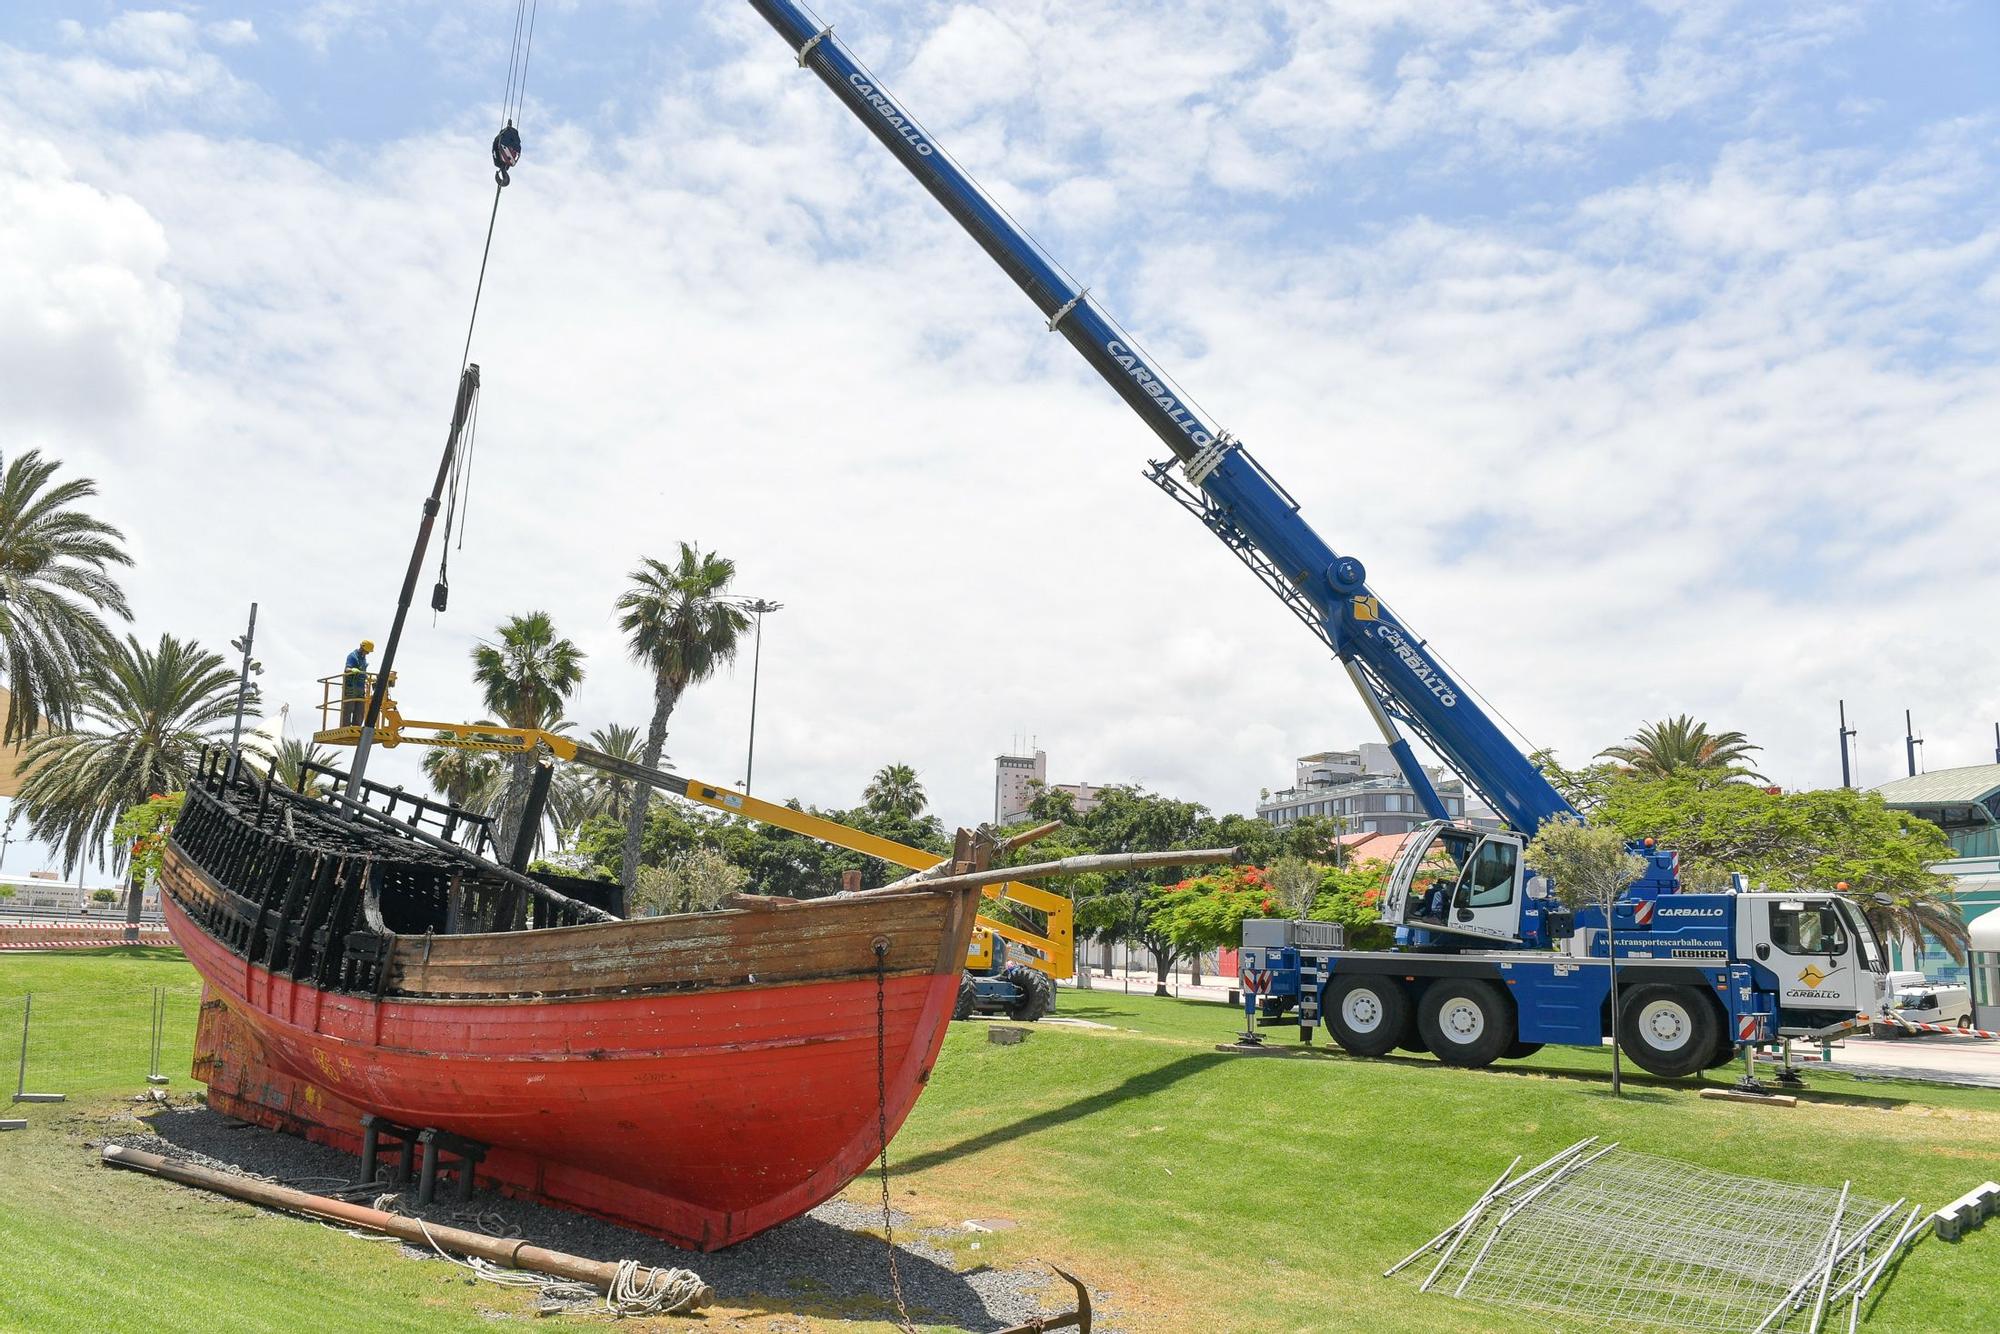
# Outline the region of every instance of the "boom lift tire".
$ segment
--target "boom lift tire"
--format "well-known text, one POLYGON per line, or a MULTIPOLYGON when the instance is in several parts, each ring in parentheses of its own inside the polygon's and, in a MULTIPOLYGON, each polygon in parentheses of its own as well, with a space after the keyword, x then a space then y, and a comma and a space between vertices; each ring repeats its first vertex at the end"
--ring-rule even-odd
POLYGON ((1713 1003, 1704 992, 1685 985, 1647 984, 1625 999, 1617 1033, 1621 1046, 1639 1067, 1660 1078, 1680 1078, 1708 1068, 1721 1040, 1721 1027, 1713 1003))
POLYGON ((1019 1022, 1032 1022, 1044 1016, 1053 1008, 1054 990, 1052 981, 1045 975, 1023 964, 1009 964, 1002 971, 1001 976, 1016 987, 1021 996, 1008 1008, 1009 1018, 1019 1022))
POLYGON ((1478 1068, 1490 1065, 1517 1041, 1516 1021, 1510 998, 1495 984, 1481 979, 1440 979, 1429 985, 1418 1008, 1419 1028, 1429 1049, 1444 1063, 1464 1068, 1478 1068))
POLYGON ((1398 980, 1380 975, 1354 974, 1343 976, 1337 973, 1327 986, 1322 1012, 1330 1033, 1344 1050, 1354 1056, 1375 1057, 1386 1055, 1406 1039, 1411 1027, 1411 1005, 1407 994, 1398 980))
POLYGON ((952 1016, 953 1020, 965 1020, 971 1018, 975 1011, 977 996, 976 984, 969 973, 962 976, 952 1016))

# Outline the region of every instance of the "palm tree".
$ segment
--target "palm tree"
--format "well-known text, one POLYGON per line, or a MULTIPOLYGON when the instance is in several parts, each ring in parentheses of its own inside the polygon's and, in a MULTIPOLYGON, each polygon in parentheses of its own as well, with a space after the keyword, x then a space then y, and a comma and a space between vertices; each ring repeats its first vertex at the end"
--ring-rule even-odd
MULTIPOLYGON (((26 817, 31 836, 62 850, 66 873, 95 851, 99 866, 104 864, 104 840, 121 812, 152 795, 182 790, 193 772, 202 746, 226 741, 234 715, 238 677, 219 655, 165 634, 151 651, 131 636, 110 643, 103 658, 85 669, 76 709, 77 731, 40 736, 29 745, 17 808, 26 817)), ((125 848, 113 848, 113 869, 124 865, 125 848)))
POLYGON ((0 656, 11 690, 11 702, 0 730, 0 743, 28 738, 45 719, 64 731, 72 727, 88 693, 88 669, 116 646, 99 613, 130 621, 132 613, 108 567, 130 565, 120 530, 75 508, 76 503, 97 494, 94 480, 78 477, 50 487, 48 483, 61 465, 33 450, 16 455, 0 475, 0 656))
MULTIPOLYGON (((509 727, 561 730, 565 703, 583 679, 585 654, 571 640, 558 636, 547 612, 537 611, 511 618, 498 629, 499 644, 479 644, 473 649, 474 679, 482 688, 486 709, 509 727)), ((503 854, 511 848, 525 808, 536 760, 533 754, 523 753, 508 757, 508 779, 499 803, 498 842, 503 854)))
MULTIPOLYGON (((583 794, 584 802, 576 822, 602 815, 621 823, 625 823, 630 808, 632 784, 629 780, 607 773, 593 771, 585 781, 583 794)), ((591 747, 623 762, 642 763, 642 744, 639 729, 635 726, 611 724, 591 731, 587 741, 591 747)))
MULTIPOLYGON (((427 752, 422 762, 422 769, 435 791, 450 805, 479 814, 490 814, 501 789, 502 767, 497 755, 453 747, 434 747, 427 752)), ((438 733, 442 737, 456 736, 448 730, 438 733)))
POLYGON ((927 797, 913 768, 905 764, 896 763, 885 766, 876 773, 864 790, 864 802, 871 811, 886 815, 900 814, 913 819, 923 811, 927 804, 927 797))
POLYGON ((310 795, 321 795, 331 786, 326 778, 309 775, 305 766, 309 764, 329 766, 335 757, 332 751, 308 739, 282 738, 272 759, 277 780, 294 791, 310 795))
POLYGON ((1663 721, 1642 726, 1626 743, 1601 750, 1598 756, 1616 761, 1633 771, 1646 776, 1665 777, 1682 770, 1697 770, 1703 776, 1730 781, 1741 778, 1768 781, 1744 763, 1752 752, 1762 750, 1739 731, 1710 732, 1706 725, 1684 714, 1663 721))
MULTIPOLYGON (((750 620, 743 610, 723 599, 735 573, 734 561, 681 541, 676 561, 671 565, 646 557, 631 575, 632 584, 616 603, 631 655, 654 673, 654 707, 640 761, 647 768, 658 768, 671 715, 687 687, 707 679, 721 666, 732 660, 750 620)), ((628 895, 634 885, 651 788, 637 783, 627 811, 621 878, 628 895)))
MULTIPOLYGON (((1958 906, 1947 889, 1932 895, 1853 894, 1849 897, 1868 921, 1876 936, 1886 946, 1895 940, 1905 941, 1913 952, 1921 952, 1926 934, 1934 939, 1952 960, 1962 966, 1967 960, 1969 929, 1958 906)), ((1849 889, 1845 881, 1836 887, 1844 893, 1849 889)))

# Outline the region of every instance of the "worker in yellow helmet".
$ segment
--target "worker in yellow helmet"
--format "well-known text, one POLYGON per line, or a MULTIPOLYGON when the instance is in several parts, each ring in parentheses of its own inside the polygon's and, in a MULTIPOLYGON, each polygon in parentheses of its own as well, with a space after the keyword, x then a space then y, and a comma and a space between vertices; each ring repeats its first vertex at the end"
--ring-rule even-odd
POLYGON ((368 686, 368 656, 376 647, 372 640, 363 638, 356 649, 350 652, 345 661, 343 673, 342 708, 342 726, 358 726, 363 722, 368 686))

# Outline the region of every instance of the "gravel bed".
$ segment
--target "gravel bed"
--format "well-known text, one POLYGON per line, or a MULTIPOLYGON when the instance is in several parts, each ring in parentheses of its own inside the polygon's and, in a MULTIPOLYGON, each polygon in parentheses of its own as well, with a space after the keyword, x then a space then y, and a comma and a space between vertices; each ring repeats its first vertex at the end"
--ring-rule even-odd
MULTIPOLYGON (((714 1288, 722 1305, 799 1313, 801 1318, 824 1324, 880 1320, 894 1308, 883 1242, 865 1229, 880 1226, 880 1212, 835 1198, 803 1216, 723 1251, 702 1255, 596 1218, 506 1197, 482 1188, 467 1205, 443 1198, 420 1210, 413 1185, 388 1208, 430 1221, 523 1238, 541 1246, 604 1260, 634 1259, 647 1266, 691 1268, 714 1288)), ((966 1234, 943 1230, 902 1231, 911 1220, 897 1214, 897 1262, 906 1303, 917 1322, 984 1334, 1068 1309, 1068 1290, 1041 1267, 956 1269, 951 1252, 937 1243, 966 1234)), ((151 1134, 120 1125, 112 1138, 119 1144, 223 1170, 254 1175, 316 1193, 330 1191, 358 1177, 358 1159, 338 1150, 235 1121, 200 1105, 168 1104, 150 1118, 151 1134)))

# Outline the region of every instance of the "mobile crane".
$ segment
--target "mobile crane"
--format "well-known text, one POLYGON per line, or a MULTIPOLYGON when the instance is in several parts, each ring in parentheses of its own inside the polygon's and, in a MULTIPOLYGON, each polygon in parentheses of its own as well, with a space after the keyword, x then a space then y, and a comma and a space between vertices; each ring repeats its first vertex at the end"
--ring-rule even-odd
POLYGON ((1826 1033, 1884 1001, 1885 958, 1863 916, 1837 894, 1682 894, 1676 854, 1642 843, 1647 872, 1623 892, 1609 923, 1600 909, 1564 907, 1550 882, 1524 866, 1524 846, 1547 820, 1579 814, 1370 585, 1363 562, 1333 549, 1304 518, 1299 504, 1239 441, 1207 420, 1135 342, 1004 213, 847 47, 794 0, 749 0, 808 71, 817 76, 1033 301, 1050 331, 1063 337, 1165 444, 1172 457, 1150 463, 1145 476, 1216 536, 1339 661, 1431 822, 1407 842, 1392 871, 1381 914, 1396 930, 1395 949, 1351 952, 1309 924, 1252 923, 1242 956, 1247 1024, 1262 997, 1298 1004, 1301 1039, 1309 1042, 1320 1015, 1347 1051, 1370 1056, 1422 1045, 1450 1064, 1480 1066, 1555 1042, 1597 1046, 1614 1030, 1641 1067, 1663 1076, 1691 1074, 1787 1036, 1826 1033), (1452 820, 1403 731, 1407 729, 1448 763, 1506 822, 1497 832, 1452 820), (1622 1013, 1610 1014, 1610 940, 1616 939, 1622 1013))

